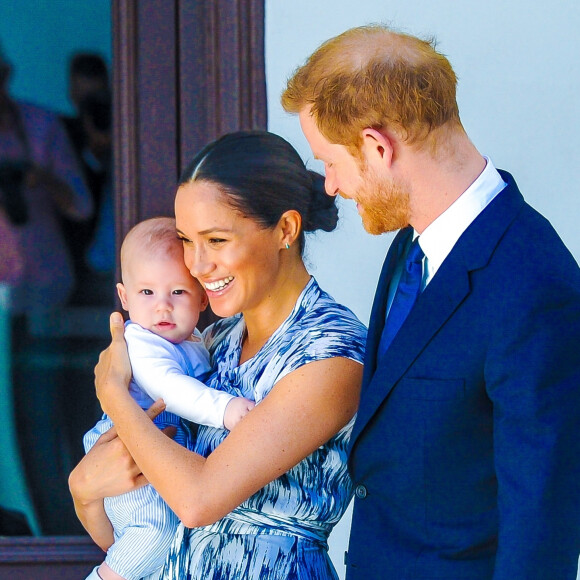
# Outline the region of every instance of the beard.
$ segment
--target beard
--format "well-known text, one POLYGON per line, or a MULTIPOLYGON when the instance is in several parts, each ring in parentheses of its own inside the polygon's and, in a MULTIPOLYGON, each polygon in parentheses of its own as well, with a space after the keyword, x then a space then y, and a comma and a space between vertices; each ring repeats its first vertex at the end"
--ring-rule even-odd
POLYGON ((363 226, 368 233, 376 235, 401 229, 409 225, 410 213, 410 197, 407 189, 391 180, 381 179, 366 168, 362 173, 363 185, 358 189, 353 197, 358 203, 363 226))

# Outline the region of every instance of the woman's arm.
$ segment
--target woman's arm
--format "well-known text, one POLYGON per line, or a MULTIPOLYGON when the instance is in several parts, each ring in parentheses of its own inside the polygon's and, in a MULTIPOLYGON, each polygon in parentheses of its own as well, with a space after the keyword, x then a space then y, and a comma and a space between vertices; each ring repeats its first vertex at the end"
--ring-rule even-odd
MULTIPOLYGON (((112 526, 104 510, 103 499, 136 489, 148 483, 113 427, 102 435, 69 476, 69 487, 77 515, 82 524, 97 545, 106 551, 114 542, 112 526)), ((152 405, 145 415, 149 420, 161 413, 165 407, 161 400, 152 405)))
POLYGON ((213 453, 206 459, 183 448, 159 432, 126 391, 130 369, 124 344, 122 318, 117 314, 111 318, 112 344, 102 356, 96 370, 97 392, 103 408, 115 423, 119 436, 149 481, 158 491, 187 527, 193 527, 212 523, 225 515, 265 485, 290 469, 337 433, 353 416, 357 409, 363 365, 345 358, 331 358, 306 364, 281 379, 263 401, 237 425, 213 453))

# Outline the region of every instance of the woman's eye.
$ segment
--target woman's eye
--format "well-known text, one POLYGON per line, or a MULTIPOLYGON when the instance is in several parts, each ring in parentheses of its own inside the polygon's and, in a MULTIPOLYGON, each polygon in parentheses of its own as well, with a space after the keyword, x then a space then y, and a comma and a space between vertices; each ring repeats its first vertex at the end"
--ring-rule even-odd
POLYGON ((226 241, 225 239, 217 238, 211 238, 208 240, 211 245, 217 245, 225 242, 226 241))

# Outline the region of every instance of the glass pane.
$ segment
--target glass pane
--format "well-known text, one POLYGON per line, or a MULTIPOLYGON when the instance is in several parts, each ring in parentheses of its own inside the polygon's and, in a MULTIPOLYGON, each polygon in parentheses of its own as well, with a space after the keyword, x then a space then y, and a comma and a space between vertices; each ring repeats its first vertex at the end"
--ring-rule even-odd
POLYGON ((0 439, 0 535, 69 535, 83 532, 74 512, 67 485, 68 473, 83 454, 82 436, 101 415, 93 389, 93 369, 99 353, 108 342, 108 314, 114 306, 114 219, 112 209, 111 100, 110 95, 111 49, 111 3, 65 0, 55 3, 42 0, 3 0, 0 4, 0 288, 0 421, 4 431, 0 439))

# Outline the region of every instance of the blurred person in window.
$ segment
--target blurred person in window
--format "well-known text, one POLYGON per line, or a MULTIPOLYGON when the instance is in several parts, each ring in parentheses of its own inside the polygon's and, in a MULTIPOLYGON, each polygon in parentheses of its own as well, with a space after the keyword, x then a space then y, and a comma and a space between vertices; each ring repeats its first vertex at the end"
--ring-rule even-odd
POLYGON ((97 93, 110 91, 109 76, 107 66, 103 58, 96 53, 81 52, 73 54, 70 61, 68 80, 68 95, 75 112, 72 116, 62 116, 61 118, 76 152, 81 152, 86 144, 86 133, 81 116, 81 105, 87 96, 97 93))
POLYGON ((70 258, 59 221, 59 215, 74 220, 85 220, 93 214, 93 203, 67 136, 57 116, 48 110, 12 98, 7 88, 12 68, 0 50, 0 205, 9 222, 24 261, 22 275, 13 293, 12 310, 15 315, 46 311, 65 304, 73 288, 74 276, 70 258))
MULTIPOLYGON (((64 381, 60 380, 58 372, 68 354, 62 341, 44 339, 51 319, 58 323, 64 316, 51 316, 66 305, 74 286, 74 269, 61 224, 63 215, 72 220, 87 220, 93 213, 93 202, 67 134, 57 115, 49 110, 14 98, 9 91, 11 66, 0 50, 0 207, 6 219, 4 225, 21 259, 21 275, 12 281, 10 304, 12 323, 13 384, 14 410, 26 476, 37 511, 42 532, 48 534, 75 533, 74 513, 66 494, 66 474, 71 455, 63 423, 63 401, 66 397, 64 381)), ((76 385, 67 368, 69 382, 76 385)), ((80 408, 78 397, 74 403, 80 408)), ((6 239, 3 231, 1 243, 6 239)))
POLYGON ((111 123, 112 119, 111 96, 107 66, 103 58, 99 54, 88 52, 78 52, 71 57, 69 71, 69 98, 75 110, 75 115, 61 117, 74 149, 85 180, 92 196, 95 212, 90 219, 80 222, 64 217, 63 228, 69 249, 74 261, 76 284, 70 303, 76 305, 112 305, 113 296, 108 290, 112 287, 114 264, 114 222, 112 216, 112 178, 111 123))
POLYGON ((23 269, 23 260, 17 240, 17 236, 14 234, 11 222, 3 208, 0 206, 0 284, 17 285, 22 275, 23 269))

